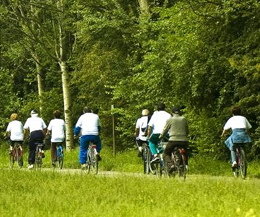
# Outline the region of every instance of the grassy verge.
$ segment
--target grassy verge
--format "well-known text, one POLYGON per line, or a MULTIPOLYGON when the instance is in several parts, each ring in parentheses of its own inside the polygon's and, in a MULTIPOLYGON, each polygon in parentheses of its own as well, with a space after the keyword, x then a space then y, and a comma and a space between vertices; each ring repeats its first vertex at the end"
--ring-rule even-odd
POLYGON ((114 216, 120 216, 124 217, 131 216, 211 216, 259 216, 260 205, 257 199, 260 192, 259 186, 260 182, 258 179, 244 181, 240 179, 226 178, 217 178, 206 176, 199 176, 188 179, 184 182, 178 179, 157 179, 152 176, 130 177, 132 176, 100 176, 77 174, 72 175, 68 174, 53 172, 1 169, 0 172, 0 194, 1 198, 0 215, 5 217, 14 216, 91 216, 103 216, 107 217, 114 216))

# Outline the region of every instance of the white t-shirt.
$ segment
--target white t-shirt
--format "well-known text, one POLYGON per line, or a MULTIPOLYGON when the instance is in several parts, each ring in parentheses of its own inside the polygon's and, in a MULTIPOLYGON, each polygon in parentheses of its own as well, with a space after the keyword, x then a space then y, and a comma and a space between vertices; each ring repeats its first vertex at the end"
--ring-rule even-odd
POLYGON ((34 131, 46 129, 47 128, 45 123, 42 118, 41 118, 37 116, 33 116, 29 118, 28 118, 26 122, 25 121, 24 129, 28 129, 29 127, 30 133, 34 131))
POLYGON ((81 129, 81 134, 84 135, 99 135, 98 127, 101 126, 100 123, 99 116, 97 114, 91 113, 84 113, 86 114, 81 115, 76 124, 76 127, 80 127, 81 129))
POLYGON ((13 141, 23 141, 24 137, 23 130, 23 126, 21 122, 16 120, 11 121, 8 125, 6 131, 11 133, 10 138, 13 141))
POLYGON ((244 129, 248 129, 252 128, 251 124, 248 121, 244 116, 234 115, 236 116, 231 117, 226 123, 224 127, 224 130, 233 129, 231 130, 240 128, 244 129))
POLYGON ((55 119, 51 120, 48 126, 48 130, 51 131, 51 142, 63 142, 65 138, 65 121, 62 119, 55 119))
POLYGON ((160 134, 163 130, 167 120, 170 118, 171 118, 171 116, 168 112, 164 111, 158 111, 154 113, 151 118, 148 124, 150 126, 153 128, 153 134, 160 134))
POLYGON ((145 132, 142 131, 142 127, 143 129, 147 128, 148 122, 148 116, 144 116, 140 118, 139 118, 136 123, 136 128, 140 130, 139 131, 138 138, 143 141, 147 141, 147 135, 146 137, 145 132))

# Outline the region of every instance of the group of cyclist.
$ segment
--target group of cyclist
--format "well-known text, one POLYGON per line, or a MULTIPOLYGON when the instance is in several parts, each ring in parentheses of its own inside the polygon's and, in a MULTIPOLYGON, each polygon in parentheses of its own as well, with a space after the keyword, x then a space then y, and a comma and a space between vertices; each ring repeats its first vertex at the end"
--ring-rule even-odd
MULTIPOLYGON (((19 142, 19 147, 21 150, 25 138, 27 138, 29 133, 29 137, 28 144, 29 145, 28 164, 29 164, 28 169, 33 169, 35 162, 35 154, 38 142, 44 144, 44 140, 46 135, 51 135, 51 153, 52 165, 54 166, 57 159, 56 152, 56 146, 63 143, 65 138, 65 123, 63 119, 61 119, 61 113, 58 109, 53 112, 54 119, 49 122, 48 128, 43 119, 38 116, 37 110, 33 109, 30 113, 31 117, 28 118, 23 126, 22 122, 18 120, 18 114, 16 113, 11 114, 10 118, 11 122, 8 125, 5 133, 5 137, 10 136, 9 143, 10 141, 10 150, 12 150, 15 142, 19 142)), ((44 151, 42 149, 42 157, 45 157, 44 151)))
MULTIPOLYGON (((22 145, 29 132, 29 138, 28 142, 29 146, 28 165, 29 164, 28 168, 33 170, 35 162, 35 155, 37 144, 42 143, 44 144, 44 140, 47 136, 51 136, 51 149, 50 147, 52 165, 55 167, 57 159, 57 155, 56 148, 63 144, 65 139, 65 121, 61 117, 61 112, 58 110, 54 110, 53 115, 54 119, 52 119, 47 127, 44 121, 38 114, 37 110, 31 110, 31 116, 26 121, 24 125, 18 120, 18 113, 13 113, 10 117, 11 122, 8 125, 4 136, 10 135, 10 150, 12 150, 15 142, 19 142, 19 147, 22 151, 22 145)), ((100 121, 96 111, 94 112, 91 108, 86 106, 83 110, 83 114, 79 118, 74 129, 74 137, 76 138, 80 137, 79 161, 83 170, 86 166, 87 156, 87 152, 90 141, 96 145, 97 155, 97 160, 100 161, 101 159, 100 155, 101 147, 100 131, 101 129, 100 121)), ((44 158, 44 151, 42 151, 42 155, 44 158)))
MULTIPOLYGON (((144 143, 148 144, 151 151, 152 156, 151 163, 159 161, 158 152, 157 148, 160 141, 167 139, 167 144, 164 150, 163 155, 166 164, 166 168, 169 174, 173 172, 176 169, 172 162, 171 155, 175 147, 181 147, 185 149, 185 157, 186 161, 185 163, 188 169, 188 154, 187 150, 188 146, 188 134, 189 132, 187 119, 183 116, 180 107, 173 107, 171 114, 165 111, 165 103, 159 103, 155 112, 150 117, 148 109, 142 109, 142 117, 136 121, 135 132, 136 141, 138 149, 138 156, 141 157, 142 155, 142 144, 144 143)), ((236 167, 237 163, 234 148, 234 144, 244 144, 252 142, 247 130, 252 127, 248 120, 243 116, 241 114, 241 110, 238 106, 234 106, 231 111, 233 116, 227 121, 225 125, 221 136, 226 136, 229 132, 230 128, 232 131, 231 135, 226 139, 225 144, 229 149, 231 153, 231 166, 236 167)))

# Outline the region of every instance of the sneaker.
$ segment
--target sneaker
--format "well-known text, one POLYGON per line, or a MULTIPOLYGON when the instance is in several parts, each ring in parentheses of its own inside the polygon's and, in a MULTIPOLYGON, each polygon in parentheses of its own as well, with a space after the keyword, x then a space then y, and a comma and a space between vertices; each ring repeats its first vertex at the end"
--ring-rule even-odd
POLYGON ((29 171, 31 168, 32 170, 34 166, 32 165, 34 164, 30 164, 28 167, 29 171))
POLYGON ((97 161, 101 161, 102 160, 99 154, 97 154, 96 157, 97 161))
POLYGON ((56 164, 53 160, 52 165, 54 167, 56 167, 56 164))
POLYGON ((237 166, 237 162, 235 160, 232 164, 232 167, 236 167, 237 166))
POLYGON ((154 157, 151 161, 151 163, 159 162, 160 160, 158 156, 154 156, 154 157))
POLYGON ((42 158, 45 158, 45 154, 43 150, 41 152, 42 158))
POLYGON ((139 152, 138 155, 138 157, 142 157, 142 152, 139 152))
POLYGON ((85 165, 87 164, 81 164, 81 169, 84 170, 85 170, 87 166, 85 165))

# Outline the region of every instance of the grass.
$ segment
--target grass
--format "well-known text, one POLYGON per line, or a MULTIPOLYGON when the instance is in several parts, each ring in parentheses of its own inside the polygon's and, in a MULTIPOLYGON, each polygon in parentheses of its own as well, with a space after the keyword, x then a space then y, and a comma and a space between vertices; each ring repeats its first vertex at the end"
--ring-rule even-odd
POLYGON ((120 216, 124 217, 129 216, 237 216, 259 216, 260 205, 257 199, 260 192, 259 186, 260 182, 258 179, 244 181, 240 179, 235 180, 232 178, 218 178, 207 176, 190 177, 184 182, 178 179, 157 179, 151 176, 148 177, 144 176, 137 177, 127 176, 102 176, 75 174, 68 174, 53 172, 34 171, 22 170, 6 170, 2 169, 0 172, 1 179, 0 183, 1 189, 0 195, 1 197, 0 216, 11 216, 120 216))
MULTIPOLYGON (((62 216, 102 216, 106 217, 115 216, 125 217, 130 216, 163 216, 174 216, 178 217, 187 216, 227 216, 246 217, 260 216, 260 205, 258 201, 259 190, 259 162, 249 162, 249 177, 245 180, 232 178, 229 162, 222 162, 199 156, 190 158, 189 171, 186 182, 179 178, 171 179, 164 178, 158 179, 154 176, 142 175, 142 163, 135 150, 119 153, 113 158, 110 148, 104 148, 100 165, 101 171, 118 171, 135 173, 140 175, 133 175, 126 173, 118 175, 88 175, 84 173, 61 173, 56 170, 44 171, 30 171, 26 169, 8 169, 8 146, 2 145, 0 149, 0 195, 1 201, 0 216, 62 216)), ((65 152, 64 168, 80 168, 78 161, 78 148, 70 152, 65 152)), ((50 154, 47 150, 44 162, 44 168, 51 167, 50 154)), ((25 167, 27 155, 25 150, 25 167)))

